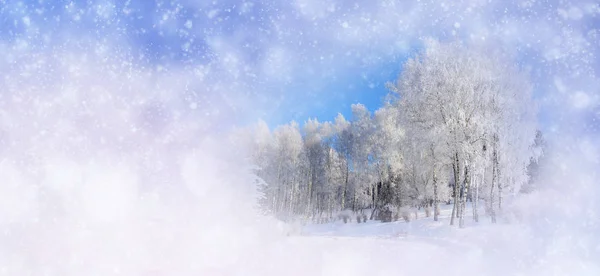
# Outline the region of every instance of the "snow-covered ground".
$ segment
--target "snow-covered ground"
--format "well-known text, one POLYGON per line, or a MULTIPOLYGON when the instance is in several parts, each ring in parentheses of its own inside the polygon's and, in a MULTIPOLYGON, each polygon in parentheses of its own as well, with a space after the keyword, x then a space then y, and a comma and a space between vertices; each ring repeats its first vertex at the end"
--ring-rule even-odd
MULTIPOLYGON (((254 275, 440 275, 460 275, 466 273, 477 275, 598 275, 597 263, 589 263, 582 260, 546 256, 530 247, 529 233, 522 233, 519 228, 504 226, 496 228, 486 228, 470 229, 460 232, 447 230, 446 235, 432 237, 412 235, 404 237, 370 235, 366 230, 363 236, 314 236, 310 235, 290 237, 269 245, 264 252, 254 258, 254 269, 246 271, 254 275)), ((385 228, 393 231, 394 227, 378 227, 374 224, 364 226, 348 225, 347 228, 375 229, 381 234, 385 228)))
POLYGON ((489 218, 482 215, 480 224, 471 223, 472 217, 467 217, 467 228, 460 229, 448 225, 451 207, 444 206, 440 221, 434 222, 432 218, 419 213, 419 218, 408 223, 402 221, 387 223, 374 221, 358 224, 354 222, 345 224, 340 221, 331 223, 306 225, 302 229, 301 234, 279 240, 266 247, 267 256, 262 256, 274 263, 261 267, 260 273, 271 273, 278 275, 434 275, 440 274, 457 275, 468 273, 472 275, 597 275, 600 271, 599 262, 576 257, 570 248, 559 242, 553 243, 527 225, 516 223, 501 223, 494 225, 489 222, 489 218))
MULTIPOLYGON (((417 218, 415 218, 415 213, 411 213, 411 221, 407 223, 402 220, 388 223, 381 223, 380 221, 370 220, 365 223, 358 223, 354 220, 349 223, 343 223, 340 219, 332 223, 320 224, 310 224, 302 228, 301 233, 305 235, 314 236, 332 236, 355 237, 377 237, 381 238, 400 237, 406 237, 414 235, 421 237, 429 237, 439 235, 439 231, 447 231, 452 228, 444 227, 449 224, 449 220, 452 210, 452 205, 447 205, 443 204, 439 207, 441 208, 440 219, 438 222, 433 221, 433 217, 426 217, 425 212, 421 210, 417 212, 417 218)), ((467 221, 469 221, 473 218, 469 215, 467 221)), ((467 212, 471 212, 470 205, 467 212)))

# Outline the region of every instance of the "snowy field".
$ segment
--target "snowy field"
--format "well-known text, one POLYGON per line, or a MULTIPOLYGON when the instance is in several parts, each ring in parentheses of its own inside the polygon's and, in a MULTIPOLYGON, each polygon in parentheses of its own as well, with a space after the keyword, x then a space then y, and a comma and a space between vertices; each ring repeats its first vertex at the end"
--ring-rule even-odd
POLYGON ((559 226, 544 218, 548 224, 522 223, 504 220, 498 224, 491 224, 488 217, 484 217, 478 224, 472 223, 469 215, 466 229, 448 225, 451 209, 450 205, 442 209, 440 222, 436 222, 420 213, 419 218, 408 223, 402 221, 387 223, 372 221, 359 224, 355 222, 347 223, 340 221, 322 224, 311 224, 301 227, 300 232, 287 236, 273 235, 243 261, 227 268, 213 267, 210 275, 417 275, 598 275, 600 262, 593 258, 600 250, 594 239, 587 237, 575 237, 551 231, 553 227, 569 229, 563 225, 559 226), (592 244, 576 244, 585 240, 592 244), (540 227, 549 229, 544 232, 540 227))
POLYGON ((288 272, 292 275, 434 275, 438 274, 455 275, 595 275, 600 271, 600 262, 574 258, 572 248, 558 240, 550 244, 542 232, 536 232, 528 225, 503 223, 492 225, 485 216, 479 224, 470 223, 472 218, 468 217, 467 228, 459 229, 448 225, 451 207, 443 209, 440 221, 434 222, 431 217, 426 218, 423 213, 419 214, 419 218, 408 223, 402 221, 387 223, 374 221, 358 224, 354 222, 345 224, 340 221, 332 223, 307 225, 301 228, 301 234, 282 239, 270 249, 271 258, 278 260, 273 267, 269 267, 267 271, 288 272))

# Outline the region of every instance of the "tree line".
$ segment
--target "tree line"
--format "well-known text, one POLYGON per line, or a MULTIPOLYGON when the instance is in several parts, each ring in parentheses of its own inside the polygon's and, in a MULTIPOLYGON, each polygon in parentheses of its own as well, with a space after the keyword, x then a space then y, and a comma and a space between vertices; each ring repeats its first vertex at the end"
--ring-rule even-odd
POLYGON ((251 160, 256 166, 256 173, 262 180, 259 203, 264 210, 283 219, 299 217, 310 218, 331 218, 341 211, 372 210, 371 216, 407 207, 422 207, 433 210, 433 220, 439 220, 439 205, 443 203, 454 204, 450 222, 463 228, 467 201, 471 201, 473 219, 478 222, 480 208, 495 222, 506 198, 531 188, 529 184, 532 167, 541 154, 542 137, 536 126, 536 110, 532 95, 532 86, 527 74, 501 52, 493 52, 467 47, 462 44, 427 41, 424 50, 406 62, 397 80, 387 84, 390 92, 382 107, 372 113, 359 103, 351 106, 351 121, 339 113, 333 122, 320 122, 315 119, 308 119, 302 127, 296 122, 281 125, 272 130, 262 120, 253 126, 249 135, 251 146, 251 160))

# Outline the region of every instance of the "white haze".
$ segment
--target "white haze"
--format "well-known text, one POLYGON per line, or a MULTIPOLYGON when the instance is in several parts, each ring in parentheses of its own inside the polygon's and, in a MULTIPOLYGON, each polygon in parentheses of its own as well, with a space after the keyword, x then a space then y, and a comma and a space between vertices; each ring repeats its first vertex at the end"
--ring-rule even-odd
POLYGON ((218 134, 206 134, 207 124, 189 114, 194 111, 177 101, 175 90, 184 88, 177 82, 181 75, 146 71, 110 58, 99 60, 98 56, 80 54, 52 56, 44 53, 28 53, 11 66, 14 70, 4 71, 0 135, 2 158, 0 162, 0 274, 8 275, 108 275, 121 273, 127 275, 167 275, 203 272, 209 267, 225 267, 250 256, 253 249, 260 246, 258 235, 269 235, 269 229, 259 231, 260 220, 252 211, 253 180, 243 163, 238 161, 240 153, 228 151, 218 141, 218 134), (30 66, 31 62, 42 65, 30 66))
MULTIPOLYGON (((31 50, 18 41, 2 44, 0 92, 0 275, 366 275, 430 275, 437 273, 456 275, 469 272, 482 275, 600 275, 600 198, 598 137, 587 132, 591 113, 597 125, 597 79, 593 77, 572 77, 569 86, 556 84, 558 90, 546 96, 558 115, 548 115, 557 130, 553 135, 550 165, 544 168, 538 191, 513 201, 511 224, 454 231, 449 236, 470 246, 466 247, 412 241, 388 241, 290 238, 283 235, 277 223, 255 211, 255 180, 243 158, 243 149, 229 143, 227 132, 234 117, 244 115, 231 106, 251 107, 255 103, 238 91, 246 87, 240 83, 223 84, 210 78, 232 77, 217 71, 231 65, 224 61, 216 69, 195 71, 174 66, 161 69, 135 61, 127 52, 128 44, 120 41, 104 42, 102 47, 71 47, 49 50, 31 50), (206 97, 219 100, 196 103, 187 102, 180 92, 208 87, 206 97), (589 86, 578 85, 578 80, 593 80, 589 86), (569 87, 579 87, 587 91, 577 93, 569 87), (230 95, 225 101, 218 93, 230 95)), ((322 20, 328 13, 306 1, 297 1, 303 16, 322 20)), ((342 44, 360 43, 352 33, 344 33, 342 44)), ((560 15, 577 18, 578 13, 565 10, 560 15)), ((292 51, 282 47, 272 55, 278 56, 292 51)), ((560 55, 561 47, 557 53, 546 51, 546 55, 560 55)))

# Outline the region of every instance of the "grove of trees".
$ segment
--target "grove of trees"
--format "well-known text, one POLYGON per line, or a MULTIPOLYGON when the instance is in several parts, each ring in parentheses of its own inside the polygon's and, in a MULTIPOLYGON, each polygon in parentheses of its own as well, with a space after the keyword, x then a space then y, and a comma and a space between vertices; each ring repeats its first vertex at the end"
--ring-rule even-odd
POLYGON ((256 166, 256 174, 262 179, 260 204, 263 209, 283 219, 302 217, 306 219, 329 218, 344 210, 372 210, 371 217, 382 210, 415 207, 432 208, 434 220, 438 220, 440 204, 454 204, 450 223, 463 227, 469 200, 473 219, 478 222, 481 206, 494 222, 506 198, 519 193, 529 180, 530 170, 540 154, 539 146, 541 137, 536 128, 536 109, 532 97, 532 87, 526 74, 502 55, 471 48, 458 43, 443 43, 427 40, 425 50, 405 63, 397 82, 388 84, 390 93, 380 109, 371 112, 361 104, 351 105, 352 115, 350 120, 339 114, 333 122, 321 122, 309 118, 302 127, 294 121, 271 130, 263 121, 255 125, 248 136, 252 146, 251 159, 256 166))

